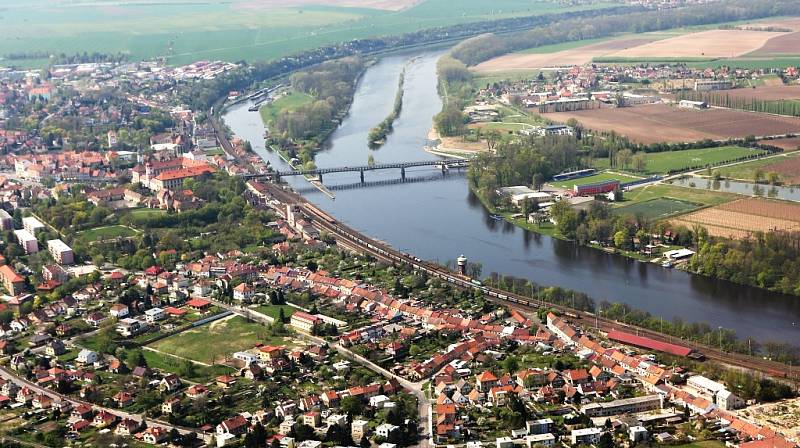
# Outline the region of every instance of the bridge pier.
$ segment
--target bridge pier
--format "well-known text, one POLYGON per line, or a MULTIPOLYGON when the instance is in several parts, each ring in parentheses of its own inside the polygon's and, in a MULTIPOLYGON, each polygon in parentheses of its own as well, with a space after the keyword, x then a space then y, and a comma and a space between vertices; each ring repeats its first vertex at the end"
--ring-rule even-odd
POLYGON ((360 170, 360 181, 362 184, 365 183, 364 172, 364 170, 360 170))
POLYGON ((401 179, 404 180, 406 179, 406 176, 405 167, 401 167, 401 179))
POLYGON ((318 180, 321 185, 323 182, 323 177, 321 172, 319 173, 318 174, 318 180))

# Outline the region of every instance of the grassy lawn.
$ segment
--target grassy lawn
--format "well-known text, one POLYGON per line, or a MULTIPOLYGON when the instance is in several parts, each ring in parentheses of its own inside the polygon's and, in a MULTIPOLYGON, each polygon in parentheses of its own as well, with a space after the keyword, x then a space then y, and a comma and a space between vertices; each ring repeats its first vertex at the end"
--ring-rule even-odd
POLYGON ((769 168, 765 168, 770 165, 782 162, 788 158, 796 157, 800 157, 800 153, 791 153, 783 156, 766 158, 715 169, 725 178, 751 181, 753 181, 756 171, 760 169, 765 174, 769 172, 769 168))
MULTIPOLYGON (((670 171, 677 171, 700 166, 719 163, 729 160, 737 159, 752 154, 764 154, 765 151, 733 146, 723 146, 723 147, 677 151, 670 151, 647 154, 647 162, 644 174, 649 175, 660 174, 664 174, 670 171)), ((593 159, 592 166, 601 169, 609 169, 609 158, 593 159)))
POLYGON ((700 205, 693 203, 671 198, 657 198, 646 201, 638 202, 613 209, 615 214, 629 214, 635 216, 642 216, 649 220, 662 219, 671 216, 688 212, 697 209, 700 205))
POLYGON ((686 444, 678 445, 673 445, 674 447, 679 448, 722 448, 726 446, 723 442, 717 441, 700 441, 686 444))
POLYGON ((634 181, 641 178, 620 174, 603 172, 595 175, 559 182, 551 182, 551 184, 561 188, 571 189, 575 185, 583 185, 611 180, 618 180, 622 183, 634 181))
POLYGON ((165 210, 160 209, 140 208, 135 208, 137 209, 132 209, 128 211, 129 215, 134 218, 149 218, 163 215, 167 213, 165 210))
POLYGON ((154 349, 177 356, 209 364, 214 360, 219 361, 237 351, 250 349, 258 343, 271 344, 287 344, 282 338, 267 338, 264 325, 253 322, 247 322, 244 318, 236 316, 194 328, 158 341, 150 345, 154 349))
MULTIPOLYGON (((182 372, 184 361, 147 350, 142 350, 143 355, 147 363, 148 367, 180 375, 182 372)), ((183 379, 193 382, 206 383, 218 376, 231 373, 234 369, 221 365, 216 365, 209 367, 198 365, 194 365, 194 374, 188 377, 182 376, 183 379)))
POLYGON ((648 153, 647 158, 646 174, 658 174, 687 169, 687 168, 719 163, 729 160, 732 160, 754 154, 764 154, 766 151, 733 146, 723 146, 723 147, 654 153, 648 153))
POLYGON ((742 196, 730 193, 705 190, 677 186, 665 184, 651 185, 631 190, 624 193, 624 200, 620 206, 626 206, 633 203, 638 203, 648 201, 655 199, 670 198, 677 199, 686 202, 708 206, 717 205, 737 199, 741 198, 742 196))
POLYGON ((219 147, 215 147, 217 148, 208 149, 204 151, 207 156, 225 155, 223 154, 225 154, 223 149, 219 147))
POLYGON ((297 109, 302 106, 313 102, 313 97, 304 93, 298 92, 292 90, 272 102, 261 107, 259 111, 263 122, 268 125, 274 121, 282 112, 289 112, 297 109))
POLYGON ((85 242, 91 242, 108 240, 123 237, 131 237, 137 235, 136 231, 128 227, 120 225, 114 225, 112 226, 100 227, 84 231, 78 233, 78 238, 85 242))
POLYGON ((293 307, 286 305, 261 305, 256 308, 257 311, 261 313, 269 316, 275 319, 279 318, 279 310, 283 308, 284 316, 288 319, 297 309, 293 307))

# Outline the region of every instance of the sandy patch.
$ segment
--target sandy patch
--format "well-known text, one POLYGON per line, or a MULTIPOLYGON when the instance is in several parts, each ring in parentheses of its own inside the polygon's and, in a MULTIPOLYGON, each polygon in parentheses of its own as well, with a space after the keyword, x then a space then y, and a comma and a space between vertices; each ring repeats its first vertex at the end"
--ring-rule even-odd
POLYGON ((649 58, 660 57, 736 57, 756 50, 764 46, 766 42, 773 38, 787 34, 761 31, 737 30, 712 30, 689 34, 649 43, 613 53, 609 56, 615 56, 628 58, 643 57, 649 58))
POLYGON ((598 43, 552 53, 534 54, 513 53, 495 58, 477 65, 475 69, 482 72, 492 72, 508 70, 536 69, 550 67, 558 67, 589 64, 593 58, 607 55, 621 50, 634 48, 651 42, 651 39, 624 39, 598 43))
POLYGON ((391 11, 399 11, 414 6, 422 0, 252 0, 235 6, 242 9, 260 10, 274 8, 281 8, 300 7, 314 5, 318 5, 342 7, 363 8, 377 9, 391 11))

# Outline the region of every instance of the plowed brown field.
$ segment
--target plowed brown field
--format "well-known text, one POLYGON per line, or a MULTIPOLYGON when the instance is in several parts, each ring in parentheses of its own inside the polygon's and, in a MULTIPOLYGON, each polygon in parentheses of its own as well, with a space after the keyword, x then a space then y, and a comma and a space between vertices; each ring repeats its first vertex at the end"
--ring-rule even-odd
POLYGON ((743 138, 749 135, 766 136, 800 132, 800 118, 776 116, 750 112, 723 109, 693 110, 660 104, 619 108, 609 107, 597 109, 547 114, 547 118, 564 123, 571 118, 575 118, 586 128, 597 131, 616 132, 627 136, 632 140, 643 143, 696 141, 704 139, 712 139, 743 138))
POLYGON ((800 230, 800 204, 761 198, 747 198, 692 213, 670 221, 675 225, 685 225, 690 228, 695 225, 700 225, 706 228, 710 235, 740 239, 746 237, 754 232, 787 231, 795 231, 800 230))

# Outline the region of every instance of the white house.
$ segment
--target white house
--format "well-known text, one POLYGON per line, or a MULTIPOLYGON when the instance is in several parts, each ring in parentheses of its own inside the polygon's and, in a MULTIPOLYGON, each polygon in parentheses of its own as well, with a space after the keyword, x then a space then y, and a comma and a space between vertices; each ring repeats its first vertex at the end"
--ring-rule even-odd
POLYGON ((388 423, 383 423, 375 428, 375 432, 378 437, 389 438, 390 434, 399 429, 399 427, 388 423))
POLYGON ((594 444, 598 442, 603 432, 602 428, 592 427, 591 428, 587 428, 572 430, 570 437, 571 443, 572 445, 585 444, 594 444))
POLYGON ((164 319, 166 316, 165 311, 161 308, 155 307, 145 311, 145 317, 148 323, 152 323, 164 319))
POLYGON ((77 359, 77 363, 85 365, 92 364, 98 361, 99 357, 98 353, 88 349, 82 349, 79 353, 77 359))

